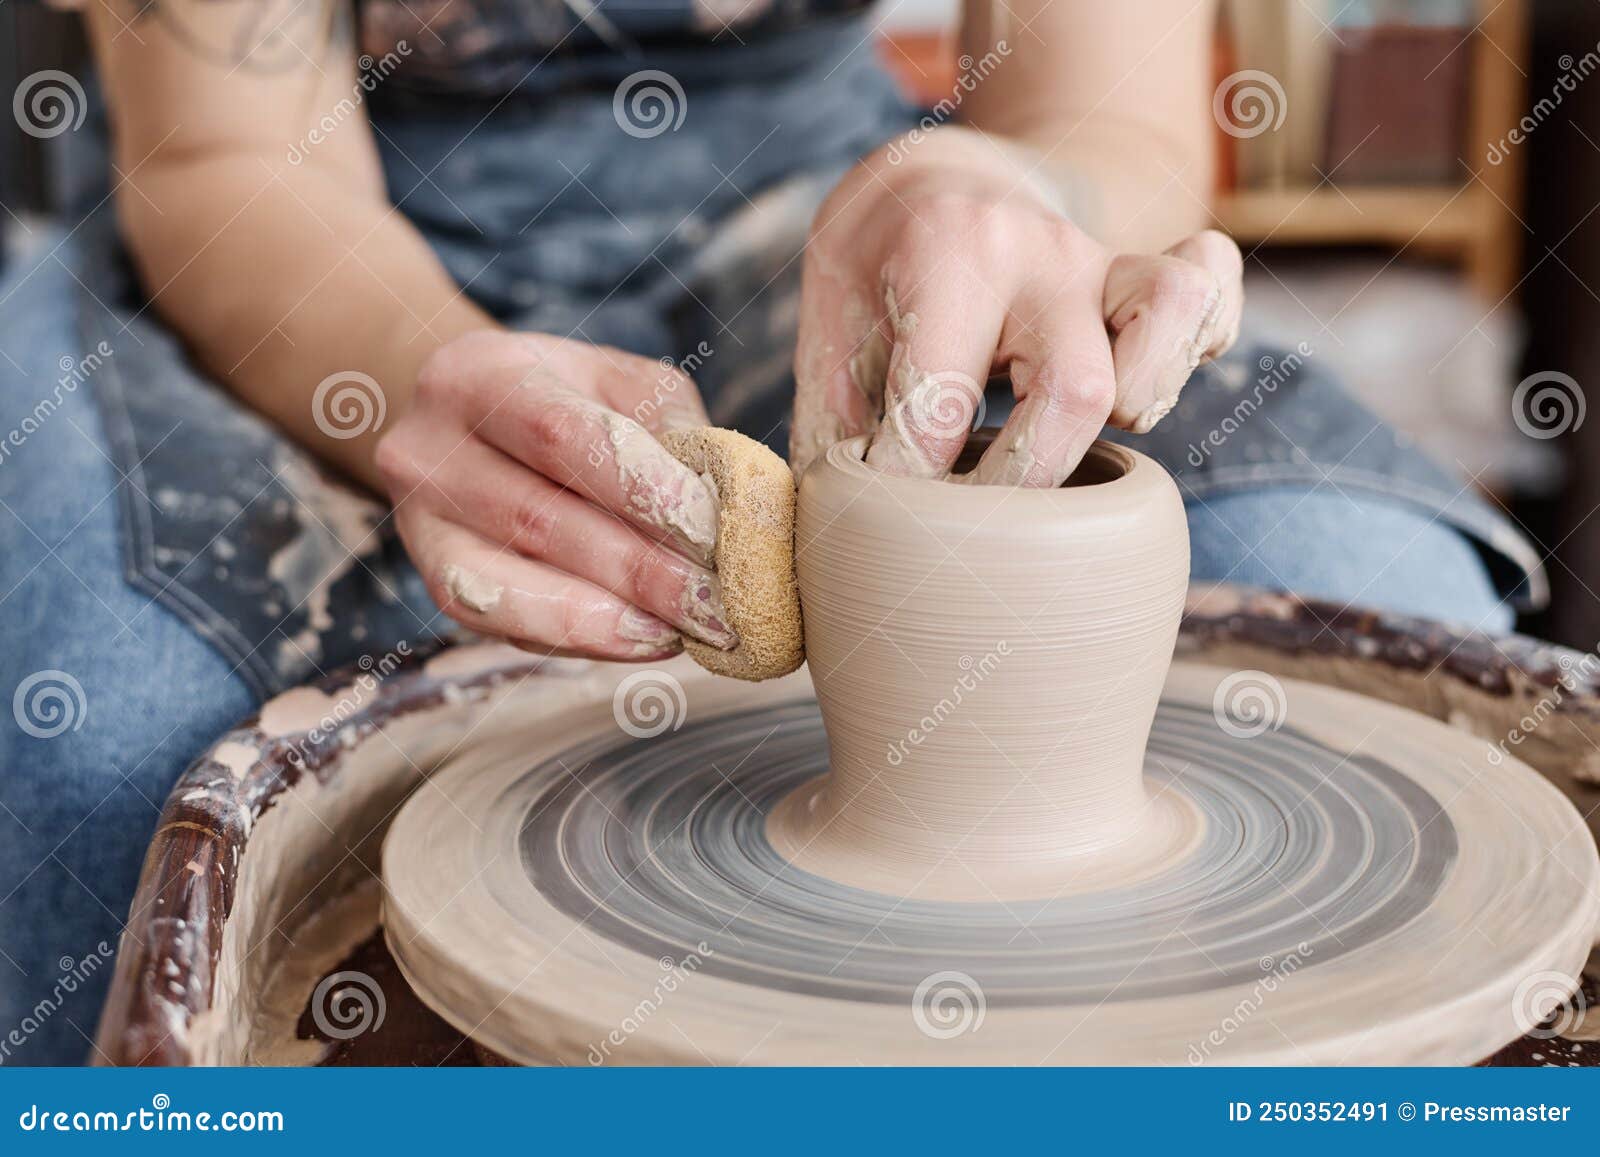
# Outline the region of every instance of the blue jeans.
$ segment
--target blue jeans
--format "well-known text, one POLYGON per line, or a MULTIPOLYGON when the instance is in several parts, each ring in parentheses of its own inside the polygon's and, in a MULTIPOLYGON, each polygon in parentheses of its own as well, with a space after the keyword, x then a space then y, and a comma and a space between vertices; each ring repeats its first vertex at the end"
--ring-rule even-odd
MULTIPOLYGON (((83 363, 82 340, 72 322, 72 283, 64 267, 52 261, 40 264, 20 291, 16 278, 34 262, 17 263, 0 288, 0 422, 11 434, 0 455, 0 607, 7 645, 0 652, 0 694, 15 702, 0 728, 0 1063, 77 1063, 89 1057, 99 1009, 146 848, 172 781, 213 738, 255 708, 258 694, 230 661, 175 614, 126 582, 115 469, 90 380, 62 387, 64 357, 83 363)), ((1194 577, 1257 584, 1504 631, 1512 622, 1472 544, 1450 525, 1374 495, 1282 486, 1193 501, 1189 508, 1194 577)), ((396 641, 373 636, 375 651, 396 641)))

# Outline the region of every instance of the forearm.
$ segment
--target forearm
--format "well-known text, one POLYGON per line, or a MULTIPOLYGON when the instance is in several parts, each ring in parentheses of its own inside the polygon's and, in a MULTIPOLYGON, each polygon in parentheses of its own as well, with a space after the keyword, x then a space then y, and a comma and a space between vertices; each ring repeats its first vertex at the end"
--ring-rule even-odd
POLYGON ((377 437, 407 407, 418 367, 440 345, 466 331, 493 323, 459 291, 422 239, 400 213, 338 174, 310 165, 270 167, 260 155, 244 152, 154 160, 137 171, 118 195, 124 228, 154 306, 188 344, 201 364, 236 394, 290 432, 301 443, 371 487, 379 483, 371 458, 377 437), (315 389, 331 375, 354 371, 370 376, 381 389, 386 423, 347 438, 329 414, 329 399, 314 407, 315 389))
POLYGON ((1071 129, 1045 123, 1019 128, 1013 138, 1039 156, 1040 171, 1059 194, 1075 222, 1108 247, 1126 252, 1159 252, 1183 237, 1214 224, 1207 200, 1213 178, 1209 156, 1164 141, 1141 126, 1115 124, 1109 119, 1071 129))
POLYGON ((1213 185, 1215 127, 1209 116, 1210 51, 1214 13, 1211 5, 1187 0, 1153 0, 1133 6, 1075 0, 1015 0, 1001 12, 989 4, 969 3, 961 31, 962 60, 970 62, 959 120, 999 140, 1017 143, 1029 169, 1056 191, 1075 223, 1105 244, 1119 250, 1156 252, 1212 222, 1208 204, 1213 185))

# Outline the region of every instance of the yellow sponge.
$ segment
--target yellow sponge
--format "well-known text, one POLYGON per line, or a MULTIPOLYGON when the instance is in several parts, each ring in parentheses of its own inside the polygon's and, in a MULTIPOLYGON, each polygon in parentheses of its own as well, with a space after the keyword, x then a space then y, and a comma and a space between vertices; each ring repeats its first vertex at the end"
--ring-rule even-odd
POLYGON ((719 499, 719 517, 714 559, 728 624, 739 637, 739 645, 728 652, 686 637, 685 649, 700 665, 715 673, 752 681, 774 678, 796 670, 804 660, 802 619, 794 563, 795 483, 788 465, 765 446, 733 430, 707 427, 665 433, 660 440, 670 453, 709 482, 719 499))

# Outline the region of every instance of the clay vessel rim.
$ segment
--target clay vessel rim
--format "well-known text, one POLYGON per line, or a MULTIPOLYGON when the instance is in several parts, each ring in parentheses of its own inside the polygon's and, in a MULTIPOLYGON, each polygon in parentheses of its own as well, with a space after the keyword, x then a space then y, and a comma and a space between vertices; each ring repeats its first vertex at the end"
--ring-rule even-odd
MULTIPOLYGON (((1098 505, 1133 490, 1143 491, 1159 468, 1148 456, 1122 445, 1098 439, 1086 454, 1078 470, 1095 469, 1114 471, 1114 476, 1098 482, 1069 482, 1053 489, 1004 485, 969 485, 954 481, 955 475, 943 478, 920 478, 889 474, 868 465, 864 458, 871 435, 859 435, 834 443, 823 456, 827 465, 843 475, 861 481, 872 479, 910 500, 935 501, 942 504, 980 503, 989 507, 997 490, 1010 492, 1006 501, 1059 511, 1068 504, 1091 503, 1098 505)), ((997 432, 990 427, 973 433, 963 457, 985 447, 997 432)))

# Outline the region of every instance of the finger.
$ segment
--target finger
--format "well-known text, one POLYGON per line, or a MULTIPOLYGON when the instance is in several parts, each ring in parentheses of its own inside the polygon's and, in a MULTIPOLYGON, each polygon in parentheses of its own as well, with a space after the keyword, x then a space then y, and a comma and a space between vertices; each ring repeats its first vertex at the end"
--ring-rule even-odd
POLYGON ((526 391, 478 428, 479 436, 509 456, 658 538, 662 535, 694 561, 709 566, 714 552, 718 509, 714 494, 702 479, 670 455, 642 425, 596 401, 559 386, 546 386, 526 391))
POLYGON ((891 344, 877 291, 851 283, 830 271, 828 263, 809 254, 803 274, 795 360, 796 397, 790 431, 790 464, 798 479, 815 459, 836 442, 872 430, 880 413, 891 344))
POLYGON ((1205 230, 1191 236, 1167 251, 1170 255, 1207 268, 1217 279, 1223 297, 1211 341, 1204 354, 1208 358, 1217 357, 1231 347, 1237 339, 1244 301, 1242 278, 1242 255, 1233 239, 1216 230, 1205 230))
POLYGON ((524 467, 492 447, 472 439, 455 450, 427 479, 419 496, 441 517, 468 527, 493 546, 544 561, 567 573, 581 577, 670 623, 705 643, 726 649, 737 646, 738 636, 728 627, 718 578, 711 570, 686 560, 607 512, 524 467))
POLYGON ((1216 275, 1208 268, 1171 256, 1120 255, 1112 261, 1105 281, 1104 314, 1112 340, 1116 379, 1116 398, 1109 417, 1112 424, 1136 433, 1147 432, 1172 409, 1185 382, 1212 345, 1221 315, 1223 295, 1216 275))
POLYGON ((505 638, 531 650, 575 652, 602 658, 637 660, 667 657, 681 648, 681 635, 669 624, 590 582, 494 546, 470 531, 431 514, 412 514, 408 544, 437 606, 471 630, 505 638))
POLYGON ((872 437, 865 461, 889 473, 917 477, 944 477, 956 461, 970 433, 1004 324, 1005 310, 994 294, 963 272, 942 267, 920 278, 906 277, 913 287, 900 300, 892 287, 886 288, 884 305, 893 343, 886 375, 883 418, 872 437))
POLYGON ((1004 346, 1015 391, 1021 399, 969 478, 975 483, 1043 487, 1058 486, 1067 479, 1098 436, 1111 408, 1116 386, 1111 352, 1095 301, 1088 297, 1054 301, 1033 314, 1040 319, 1032 326, 1006 335, 1004 346))

